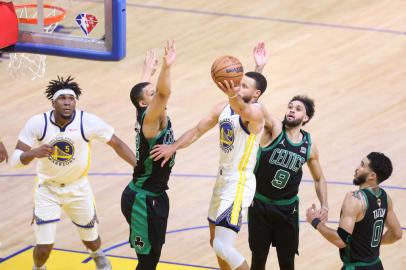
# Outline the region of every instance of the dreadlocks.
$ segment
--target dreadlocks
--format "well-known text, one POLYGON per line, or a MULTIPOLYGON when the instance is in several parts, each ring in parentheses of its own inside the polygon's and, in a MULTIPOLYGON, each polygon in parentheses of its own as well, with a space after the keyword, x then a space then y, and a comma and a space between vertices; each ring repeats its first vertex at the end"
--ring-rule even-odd
POLYGON ((45 91, 46 97, 50 100, 52 100, 52 98, 57 91, 63 89, 70 89, 75 92, 77 99, 78 99, 82 92, 81 89, 77 83, 73 81, 74 79, 73 77, 69 76, 65 81, 63 77, 61 77, 57 76, 57 80, 54 80, 50 81, 45 91))

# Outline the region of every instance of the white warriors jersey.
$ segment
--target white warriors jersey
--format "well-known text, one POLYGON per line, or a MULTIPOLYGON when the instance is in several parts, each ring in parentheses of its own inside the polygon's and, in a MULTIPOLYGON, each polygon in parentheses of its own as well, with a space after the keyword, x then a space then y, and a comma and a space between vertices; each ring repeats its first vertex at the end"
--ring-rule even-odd
POLYGON ((259 135, 251 134, 245 126, 244 128, 240 115, 234 113, 230 105, 228 104, 219 116, 220 138, 220 173, 223 175, 234 176, 237 181, 246 181, 246 179, 254 179, 253 185, 255 186, 255 178, 251 177, 256 163, 256 157, 259 146, 259 135))
POLYGON ((114 134, 113 128, 96 116, 79 110, 76 110, 71 121, 63 127, 58 126, 55 122, 53 111, 49 111, 43 114, 36 115, 29 119, 19 135, 19 140, 32 148, 36 144, 40 145, 47 144, 53 146, 54 150, 52 154, 48 157, 37 159, 37 174, 39 184, 46 182, 58 184, 68 184, 73 182, 86 175, 90 166, 90 143, 94 138, 103 142, 108 142, 114 134))

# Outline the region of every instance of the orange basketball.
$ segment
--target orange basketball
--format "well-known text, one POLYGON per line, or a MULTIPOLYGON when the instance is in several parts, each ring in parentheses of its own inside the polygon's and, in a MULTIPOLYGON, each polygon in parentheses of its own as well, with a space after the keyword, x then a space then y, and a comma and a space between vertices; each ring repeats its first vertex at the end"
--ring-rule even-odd
POLYGON ((221 56, 214 61, 211 68, 211 76, 215 83, 219 82, 223 83, 225 79, 228 81, 232 80, 236 87, 240 82, 243 77, 244 73, 243 67, 240 61, 236 58, 232 56, 221 56))

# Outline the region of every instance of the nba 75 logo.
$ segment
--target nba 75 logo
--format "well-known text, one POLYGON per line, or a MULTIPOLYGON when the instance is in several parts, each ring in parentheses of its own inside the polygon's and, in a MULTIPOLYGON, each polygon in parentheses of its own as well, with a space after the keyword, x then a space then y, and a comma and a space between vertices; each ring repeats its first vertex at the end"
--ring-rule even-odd
POLYGON ((61 166, 65 166, 73 162, 74 150, 75 152, 73 141, 68 138, 56 138, 49 143, 54 149, 53 153, 48 157, 49 160, 56 165, 61 166))
POLYGON ((81 13, 76 16, 76 21, 79 26, 86 36, 89 35, 96 26, 98 22, 97 18, 94 15, 85 13, 81 13))

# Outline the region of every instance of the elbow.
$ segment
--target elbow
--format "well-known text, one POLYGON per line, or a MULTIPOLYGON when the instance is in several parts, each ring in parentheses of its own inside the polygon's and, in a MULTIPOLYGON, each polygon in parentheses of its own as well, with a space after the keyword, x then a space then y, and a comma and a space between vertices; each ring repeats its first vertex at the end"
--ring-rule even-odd
POLYGON ((397 241, 401 239, 402 239, 402 235, 403 233, 401 229, 397 230, 394 234, 395 241, 397 241))
POLYGON ((166 99, 170 97, 171 93, 171 88, 161 87, 157 87, 157 94, 162 98, 166 99))
POLYGON ((337 241, 333 244, 336 244, 334 245, 341 249, 346 247, 347 246, 344 242, 340 240, 341 241, 337 241))

